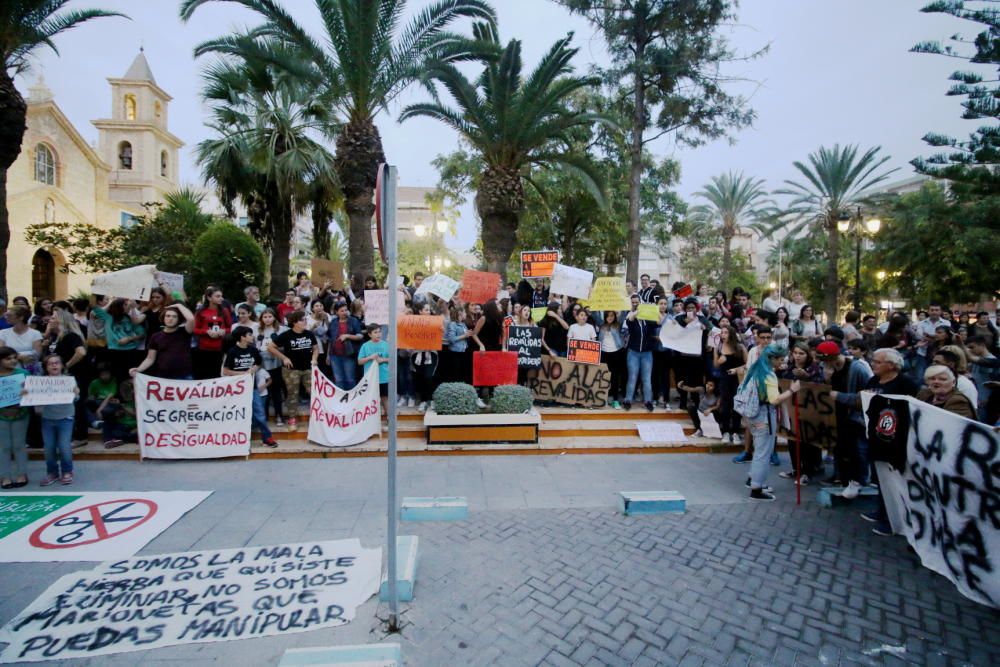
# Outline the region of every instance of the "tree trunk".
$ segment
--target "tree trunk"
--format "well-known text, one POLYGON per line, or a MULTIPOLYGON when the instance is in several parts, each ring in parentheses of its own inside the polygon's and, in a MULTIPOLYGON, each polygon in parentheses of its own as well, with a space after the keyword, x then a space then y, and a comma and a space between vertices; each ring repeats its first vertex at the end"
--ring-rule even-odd
POLYGON ((492 213, 486 216, 481 216, 482 224, 483 253, 486 263, 487 271, 499 273, 504 283, 507 283, 507 265, 516 243, 516 235, 510 231, 518 226, 519 222, 518 215, 511 213, 492 213))
POLYGON ((279 213, 274 212, 275 215, 280 215, 282 219, 276 229, 271 246, 269 296, 270 300, 280 300, 284 298, 285 291, 290 287, 289 274, 292 222, 292 217, 288 210, 283 210, 279 213))
POLYGON ((361 293, 365 276, 374 275, 374 245, 372 239, 372 217, 374 213, 374 194, 377 166, 386 161, 378 129, 368 118, 351 121, 345 125, 336 142, 337 151, 335 166, 345 198, 345 211, 349 220, 349 247, 351 284, 356 293, 361 293))
POLYGON ((824 304, 828 326, 837 322, 838 314, 839 280, 838 272, 840 248, 840 234, 837 224, 837 214, 830 214, 826 222, 828 236, 827 243, 827 263, 826 276, 824 282, 825 291, 824 304))
POLYGON ((26 103, 16 88, 5 67, 0 67, 0 298, 8 301, 7 278, 7 253, 10 237, 9 213, 7 207, 7 172, 20 153, 24 134, 26 129, 26 103))
POLYGON ((640 246, 641 240, 640 209, 640 194, 642 170, 642 143, 646 120, 645 99, 645 85, 643 79, 641 66, 644 56, 644 40, 638 39, 636 44, 635 69, 633 76, 634 96, 633 124, 631 138, 630 153, 628 238, 626 256, 626 279, 638 285, 640 246))
POLYGON ((501 274, 506 283, 507 277, 507 264, 516 244, 516 235, 519 224, 519 217, 524 208, 524 192, 519 169, 508 166, 489 166, 483 174, 475 200, 476 209, 482 224, 481 234, 484 258, 487 265, 487 270, 501 274))
POLYGON ((732 246, 733 230, 725 228, 723 230, 723 252, 721 276, 720 283, 720 288, 729 295, 730 288, 730 278, 732 267, 732 246))

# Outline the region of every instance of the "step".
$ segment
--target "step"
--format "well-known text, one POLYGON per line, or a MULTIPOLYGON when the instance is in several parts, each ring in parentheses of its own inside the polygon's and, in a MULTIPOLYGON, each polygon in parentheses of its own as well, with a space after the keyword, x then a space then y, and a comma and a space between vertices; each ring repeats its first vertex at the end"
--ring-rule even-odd
POLYGON ((623 515, 639 515, 669 513, 684 513, 686 508, 686 499, 677 491, 622 491, 618 493, 619 509, 623 515))

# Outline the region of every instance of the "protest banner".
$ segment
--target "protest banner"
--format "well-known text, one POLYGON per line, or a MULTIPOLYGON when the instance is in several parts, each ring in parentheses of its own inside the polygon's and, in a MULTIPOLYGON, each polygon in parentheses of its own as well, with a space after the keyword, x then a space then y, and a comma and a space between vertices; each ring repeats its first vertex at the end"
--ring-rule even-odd
POLYGON ((683 443, 688 442, 688 437, 684 432, 682 424, 676 422, 664 421, 659 422, 645 421, 635 423, 640 438, 643 442, 664 443, 683 443))
POLYGON ((442 349, 444 326, 444 318, 440 316, 412 315, 404 315, 398 318, 397 329, 397 344, 399 349, 420 350, 428 350, 433 351, 442 349))
POLYGON ((547 311, 547 306, 542 306, 540 307, 535 307, 531 308, 531 315, 532 321, 538 324, 544 318, 547 311))
POLYGON ((578 405, 590 408, 602 408, 608 405, 608 391, 611 385, 611 374, 606 364, 590 365, 574 363, 559 357, 543 355, 537 376, 528 379, 529 387, 538 401, 553 401, 568 405, 578 405))
POLYGON ((704 437, 709 438, 722 439, 721 427, 715 417, 714 413, 711 413, 706 416, 704 415, 700 416, 702 433, 704 437))
POLYGON ((380 585, 381 549, 364 549, 356 538, 344 540, 175 553, 110 560, 91 570, 64 575, 0 630, 0 640, 10 644, 0 656, 0 664, 71 658, 85 659, 97 656, 188 644, 234 640, 302 632, 349 623, 355 617, 356 608, 372 596, 380 585))
POLYGON ((152 287, 156 286, 156 267, 152 265, 142 265, 114 272, 103 274, 92 279, 91 290, 93 294, 144 301, 148 300, 152 287))
POLYGON ((701 355, 701 347, 703 327, 697 323, 691 324, 685 327, 680 325, 673 318, 669 318, 660 328, 660 342, 665 347, 689 355, 701 355))
POLYGON ((534 278, 551 277, 553 272, 554 265, 560 261, 560 251, 521 251, 522 278, 534 278))
POLYGON ((517 384, 518 356, 517 352, 495 351, 480 352, 476 351, 473 355, 473 386, 485 386, 485 387, 517 384))
POLYGON ((510 325, 508 330, 507 347, 508 351, 517 353, 518 368, 538 368, 541 364, 542 336, 540 327, 510 325))
POLYGON ((879 396, 863 391, 862 404, 871 434, 891 440, 904 435, 906 456, 897 469, 882 457, 877 462, 878 479, 893 532, 904 535, 925 566, 950 580, 965 597, 984 605, 1000 609, 1000 448, 1000 435, 990 427, 909 397, 899 396, 879 396))
POLYGON ((120 491, 116 492, 52 493, 0 497, 0 562, 104 561, 109 559, 132 556, 157 536, 210 495, 211 491, 184 491, 150 492, 120 491))
POLYGON ((601 344, 597 341, 591 341, 576 339, 568 339, 567 360, 576 363, 595 365, 600 364, 601 352, 601 344))
POLYGON ((161 287, 171 296, 175 294, 185 295, 184 286, 184 278, 183 274, 179 274, 160 271, 156 271, 154 275, 155 277, 155 283, 154 287, 161 287))
MULTIPOLYGON (((836 427, 835 400, 830 396, 831 386, 826 384, 800 382, 800 388, 795 397, 798 405, 799 425, 802 440, 805 444, 832 449, 836 447, 836 427)), ((779 389, 783 392, 789 389, 791 380, 779 380, 779 389)), ((792 439, 796 439, 794 423, 787 435, 792 439)))
POLYGON ((463 273, 459 295, 460 299, 466 303, 475 303, 482 304, 496 298, 498 289, 501 283, 501 274, 467 269, 463 273))
POLYGON ((16 405, 20 402, 25 378, 29 376, 18 372, 6 376, 0 377, 0 408, 16 405))
POLYGON ((452 298, 459 287, 459 282, 443 274, 437 273, 425 278, 414 294, 421 295, 430 293, 448 302, 452 298))
POLYGON ((655 322, 659 322, 661 318, 658 304, 650 304, 640 303, 636 310, 636 319, 655 322))
MULTIPOLYGON (((364 290, 365 322, 383 325, 389 324, 389 290, 364 290)), ((397 302, 397 313, 402 314, 406 309, 405 302, 405 298, 400 290, 395 290, 397 302)))
POLYGON ((76 397, 77 382, 73 376, 65 375, 63 376, 33 376, 25 377, 23 389, 26 393, 21 396, 21 403, 22 407, 67 404, 73 404, 76 397))
POLYGON ((311 263, 311 282, 319 289, 329 281, 333 289, 339 290, 343 288, 344 280, 344 269, 342 263, 323 258, 312 258, 311 263))
POLYGON ((140 458, 179 459, 192 459, 246 456, 250 454, 253 378, 249 375, 231 376, 207 380, 172 380, 138 374, 135 379, 135 394, 140 449, 140 458))
POLYGON ((629 295, 626 294, 624 278, 618 277, 598 277, 595 282, 585 305, 593 311, 627 311, 631 308, 629 295))
POLYGON ((378 373, 378 364, 372 364, 371 368, 354 388, 348 390, 337 387, 315 365, 312 369, 313 376, 308 434, 309 440, 317 444, 330 447, 344 447, 363 443, 373 436, 380 435, 381 420, 378 373))
POLYGON ((585 299, 589 297, 593 280, 593 273, 585 270, 556 263, 553 268, 552 279, 550 287, 550 293, 585 299))

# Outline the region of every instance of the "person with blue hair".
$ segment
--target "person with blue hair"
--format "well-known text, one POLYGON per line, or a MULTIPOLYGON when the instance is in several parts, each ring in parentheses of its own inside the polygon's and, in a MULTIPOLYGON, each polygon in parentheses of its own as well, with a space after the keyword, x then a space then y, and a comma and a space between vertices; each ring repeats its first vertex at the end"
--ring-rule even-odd
POLYGON ((776 437, 778 429, 777 406, 791 398, 800 388, 799 380, 793 381, 789 389, 779 393, 778 379, 775 371, 783 364, 788 354, 788 348, 782 345, 771 344, 764 348, 756 362, 749 369, 740 387, 740 391, 749 386, 756 386, 760 405, 756 415, 748 419, 754 449, 749 482, 751 499, 756 500, 771 501, 775 500, 775 496, 765 489, 770 466, 770 460, 775 448, 776 437))

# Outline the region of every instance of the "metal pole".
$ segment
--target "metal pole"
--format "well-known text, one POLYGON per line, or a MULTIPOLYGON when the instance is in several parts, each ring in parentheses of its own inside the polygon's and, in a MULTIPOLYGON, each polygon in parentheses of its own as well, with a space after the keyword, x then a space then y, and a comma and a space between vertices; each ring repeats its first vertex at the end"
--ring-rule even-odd
POLYGON ((782 263, 783 243, 783 239, 778 241, 779 251, 778 281, 778 301, 780 305, 782 298, 782 263))
POLYGON ((387 525, 388 554, 387 559, 387 577, 390 609, 388 627, 390 632, 398 632, 397 553, 397 517, 398 513, 396 480, 397 472, 397 400, 398 344, 396 325, 398 321, 398 262, 396 212, 396 196, 397 168, 387 165, 384 184, 383 232, 388 266, 387 287, 389 298, 389 367, 388 408, 387 525))
POLYGON ((855 222, 856 248, 856 262, 854 300, 854 310, 860 312, 860 262, 862 234, 862 213, 860 205, 857 209, 857 216, 855 222))

